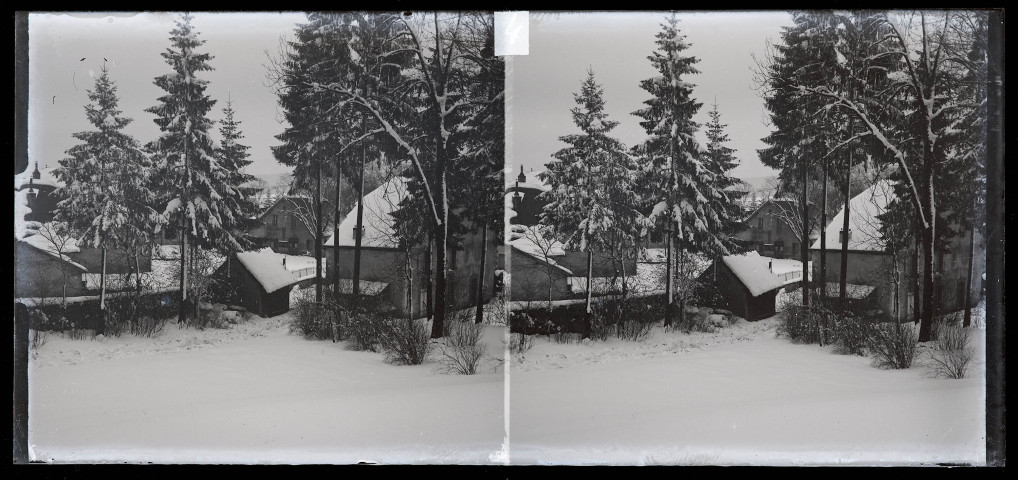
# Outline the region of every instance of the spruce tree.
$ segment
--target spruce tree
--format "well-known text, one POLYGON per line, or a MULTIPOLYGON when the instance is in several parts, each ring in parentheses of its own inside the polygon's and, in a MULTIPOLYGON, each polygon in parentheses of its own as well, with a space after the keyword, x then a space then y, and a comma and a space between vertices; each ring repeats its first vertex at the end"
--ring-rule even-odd
POLYGON ((147 146, 155 157, 159 191, 166 206, 164 214, 171 223, 180 225, 181 247, 180 287, 181 298, 178 322, 185 322, 186 304, 198 305, 189 298, 188 271, 188 246, 240 250, 242 246, 232 232, 238 222, 239 212, 231 211, 228 203, 222 200, 242 197, 237 186, 231 184, 228 171, 221 164, 215 153, 214 145, 209 133, 214 125, 207 115, 216 102, 205 93, 209 81, 197 77, 197 73, 213 70, 208 62, 213 56, 196 50, 204 44, 191 24, 192 17, 185 13, 176 20, 170 36, 171 46, 161 54, 171 68, 171 72, 155 78, 154 83, 166 92, 157 105, 145 110, 156 115, 155 121, 163 134, 147 146))
POLYGON ((719 207, 729 198, 724 189, 725 180, 704 161, 704 155, 694 136, 699 126, 693 119, 702 105, 692 97, 693 85, 685 80, 684 76, 700 73, 694 66, 700 60, 682 53, 689 47, 678 26, 678 19, 673 12, 656 36, 657 49, 648 57, 658 74, 641 82, 640 86, 653 96, 645 102, 646 107, 633 113, 643 119, 641 123, 649 137, 633 150, 640 160, 643 178, 639 183, 653 206, 650 217, 656 229, 665 233, 668 243, 666 275, 667 304, 664 324, 670 325, 673 306, 673 243, 676 239, 681 248, 716 256, 728 254, 735 244, 725 233, 728 211, 719 207))
POLYGON ((603 88, 596 82, 593 70, 588 70, 587 78, 582 82, 580 93, 573 95, 578 106, 571 110, 573 121, 582 133, 562 136, 558 139, 569 145, 554 154, 555 160, 547 164, 547 170, 538 175, 551 189, 541 194, 548 200, 540 222, 553 227, 564 236, 563 242, 567 248, 587 252, 587 284, 586 309, 589 335, 591 311, 593 255, 597 251, 603 251, 612 245, 612 236, 633 227, 626 216, 635 212, 636 198, 631 188, 633 166, 624 145, 608 133, 620 123, 609 119, 604 111, 603 88), (614 202, 632 211, 616 215, 614 202))
POLYGON ((149 160, 136 140, 122 130, 133 120, 123 116, 118 107, 117 87, 109 76, 109 71, 104 64, 95 82, 95 87, 87 92, 91 103, 85 106, 87 120, 96 129, 73 134, 81 143, 70 148, 54 173, 65 185, 60 191, 63 198, 58 203, 55 220, 66 222, 75 231, 81 232, 83 244, 102 249, 102 262, 100 303, 101 309, 105 310, 106 285, 106 258, 108 249, 119 247, 132 249, 148 241, 157 218, 152 208, 153 198, 147 174, 149 160))
MULTIPOLYGON (((234 118, 235 112, 232 106, 232 101, 228 100, 223 110, 224 116, 219 129, 222 139, 216 153, 219 163, 225 170, 225 178, 229 185, 237 188, 225 190, 230 193, 235 192, 240 195, 225 197, 221 200, 228 211, 233 212, 236 221, 231 231, 232 237, 245 249, 250 247, 251 241, 246 233, 256 222, 253 218, 258 214, 258 207, 253 199, 244 193, 240 188, 256 178, 252 175, 243 172, 244 168, 252 163, 248 151, 250 147, 239 142, 245 137, 240 129, 240 121, 234 118)), ((230 245, 221 245, 222 249, 227 250, 230 245)))

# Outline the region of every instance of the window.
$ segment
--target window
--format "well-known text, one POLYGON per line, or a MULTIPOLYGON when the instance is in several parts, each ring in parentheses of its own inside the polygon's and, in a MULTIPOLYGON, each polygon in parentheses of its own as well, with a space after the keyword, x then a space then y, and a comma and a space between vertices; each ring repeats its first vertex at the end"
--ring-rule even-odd
POLYGON ((360 237, 358 228, 357 227, 353 227, 352 232, 352 236, 354 240, 358 239, 360 237))
POLYGON ((274 226, 278 226, 278 215, 274 214, 273 213, 272 220, 272 225, 274 226))
POLYGON ((766 234, 766 242, 769 243, 771 242, 771 236, 772 232, 771 231, 767 231, 766 234))
POLYGON ((764 222, 763 218, 758 218, 758 229, 762 230, 764 227, 763 222, 764 224, 764 222))
POLYGON ((280 229, 279 238, 280 240, 285 241, 286 237, 286 229, 285 227, 280 229))
POLYGON ((295 215, 291 215, 290 218, 291 222, 290 223, 290 227, 295 229, 297 226, 297 218, 295 215))
MULTIPOLYGON (((846 243, 845 234, 844 230, 842 229, 843 230, 839 230, 839 243, 843 243, 842 244, 846 243)), ((848 233, 848 240, 850 240, 852 231, 849 228, 848 233)))

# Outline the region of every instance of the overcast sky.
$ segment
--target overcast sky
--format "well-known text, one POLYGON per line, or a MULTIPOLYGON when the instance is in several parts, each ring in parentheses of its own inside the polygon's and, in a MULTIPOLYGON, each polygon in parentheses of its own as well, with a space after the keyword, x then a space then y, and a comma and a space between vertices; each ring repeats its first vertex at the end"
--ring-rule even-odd
MULTIPOLYGON (((117 86, 122 113, 135 121, 126 130, 143 144, 160 135, 153 115, 143 110, 156 105, 164 91, 153 84, 153 78, 171 71, 161 54, 169 47, 169 33, 173 26, 174 15, 164 13, 124 14, 90 13, 86 14, 33 14, 29 16, 29 90, 29 159, 52 168, 76 142, 71 133, 93 129, 85 117, 84 106, 88 103, 87 90, 92 88, 104 60, 117 86)), ((304 15, 297 13, 199 13, 194 14, 193 25, 206 42, 201 50, 214 56, 209 63, 215 70, 197 75, 210 82, 206 93, 217 101, 209 115, 214 121, 222 118, 222 109, 230 96, 253 160, 247 171, 254 174, 290 171, 273 159, 269 146, 279 144, 273 137, 282 131, 275 95, 268 83, 266 66, 269 62, 266 52, 277 58, 280 37, 292 38, 296 23, 304 21, 304 15)), ((213 137, 219 139, 218 124, 213 137)))
MULTIPOLYGON (((639 82, 657 74, 647 58, 655 48, 654 37, 667 14, 626 12, 572 14, 530 13, 529 55, 511 57, 511 134, 513 174, 523 165, 525 169, 536 168, 552 160, 551 155, 566 145, 557 138, 580 130, 572 122, 570 109, 576 106, 574 96, 591 67, 603 88, 608 117, 621 123, 612 133, 629 147, 641 142, 646 136, 636 117, 630 114, 642 107, 649 94, 639 87, 639 82)), ((685 53, 701 59, 696 68, 702 73, 683 78, 696 85, 693 96, 704 104, 695 120, 704 123, 709 119, 707 113, 716 96, 719 111, 741 163, 732 173, 740 178, 776 175, 775 171, 762 166, 755 151, 765 145, 759 140, 769 133, 766 112, 752 80, 753 54, 762 58, 767 40, 779 41, 780 27, 791 23, 791 16, 782 12, 706 12, 679 14, 679 27, 692 45, 685 53)))

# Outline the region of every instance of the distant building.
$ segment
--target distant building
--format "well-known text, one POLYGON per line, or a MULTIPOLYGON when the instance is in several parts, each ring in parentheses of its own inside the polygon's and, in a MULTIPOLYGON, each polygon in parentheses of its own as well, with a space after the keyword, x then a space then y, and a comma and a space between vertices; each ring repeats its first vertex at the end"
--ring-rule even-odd
POLYGON ((19 174, 15 175, 15 184, 14 188, 16 192, 21 191, 25 192, 28 208, 32 211, 23 218, 28 221, 35 221, 43 223, 52 221, 59 199, 55 191, 65 185, 53 174, 54 168, 40 169, 37 162, 19 174))
MULTIPOLYGON (((415 318, 428 315, 428 282, 435 259, 434 248, 430 258, 425 254, 428 250, 425 240, 407 249, 401 247, 393 229, 392 213, 407 194, 406 181, 403 177, 395 177, 364 196, 363 227, 362 232, 357 231, 357 206, 339 223, 339 236, 325 241, 325 254, 332 273, 338 275, 341 292, 352 293, 356 237, 362 233, 360 283, 360 294, 379 296, 400 310, 405 310, 409 304, 415 318), (338 265, 334 261, 335 252, 339 255, 338 265)), ((496 263, 497 252, 495 235, 489 232, 485 240, 487 246, 482 246, 482 231, 472 228, 469 233, 459 238, 462 249, 448 249, 447 260, 446 312, 476 304, 478 289, 483 287, 482 299, 485 303, 492 297, 496 281, 495 270, 502 267, 496 263), (480 272, 482 249, 485 256, 485 272, 480 272)))
POLYGON ((776 258, 799 258, 802 253, 803 243, 798 237, 789 223, 789 217, 781 212, 793 211, 799 208, 798 201, 787 199, 771 199, 763 202, 753 212, 749 214, 744 222, 744 229, 736 235, 736 239, 750 243, 760 255, 776 258))
MULTIPOLYGON (((256 218, 258 225, 249 232, 258 248, 268 247, 278 252, 287 253, 292 255, 313 253, 315 245, 315 235, 302 218, 307 219, 313 216, 314 203, 310 197, 297 195, 286 195, 278 198, 256 218)), ((327 238, 332 232, 332 227, 327 225, 323 229, 323 236, 327 238)), ((325 209, 330 208, 327 201, 325 209)))
MULTIPOLYGON (((855 300, 867 299, 889 319, 896 310, 900 320, 911 318, 915 293, 912 278, 914 245, 894 256, 886 248, 880 231, 881 221, 877 217, 885 212, 894 195, 891 182, 882 179, 850 200, 849 230, 847 234, 848 250, 846 293, 848 298, 855 300), (894 280, 895 262, 897 262, 898 284, 894 280), (895 309, 895 295, 899 299, 895 309)), ((949 239, 946 248, 937 252, 934 297, 937 308, 943 311, 964 309, 965 286, 971 237, 964 232, 949 239)), ((825 271, 828 297, 834 301, 839 300, 841 250, 846 235, 843 231, 844 207, 826 225, 826 250, 820 251, 819 239, 810 246, 810 253, 814 266, 818 265, 821 254, 826 257, 825 271)), ((985 272, 985 241, 977 230, 975 234, 975 253, 969 298, 972 305, 978 303, 981 293, 981 277, 985 272)), ((920 288, 922 284, 923 267, 920 259, 918 269, 920 288)))

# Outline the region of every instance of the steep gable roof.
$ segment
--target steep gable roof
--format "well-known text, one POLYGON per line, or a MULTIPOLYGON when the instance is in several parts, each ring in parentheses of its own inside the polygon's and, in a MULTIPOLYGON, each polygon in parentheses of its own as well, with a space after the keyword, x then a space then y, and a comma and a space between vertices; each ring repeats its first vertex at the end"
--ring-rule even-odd
MULTIPOLYGON (((881 232, 881 221, 876 217, 886 212, 887 206, 894 198, 892 182, 885 180, 881 180, 851 199, 850 204, 848 249, 858 251, 884 251, 881 232)), ((826 246, 828 251, 842 249, 841 232, 843 225, 845 211, 843 206, 826 227, 826 246)), ((819 238, 810 248, 816 250, 820 250, 820 243, 819 238)))
MULTIPOLYGON (((393 219, 392 214, 398 206, 401 200, 407 196, 407 180, 401 176, 395 176, 364 196, 363 201, 364 205, 363 222, 364 231, 362 241, 362 246, 384 248, 394 248, 398 246, 393 228, 393 219)), ((338 238, 331 238, 325 242, 325 246, 340 246, 351 247, 356 245, 354 230, 356 226, 358 204, 356 202, 353 208, 340 224, 338 238)))

